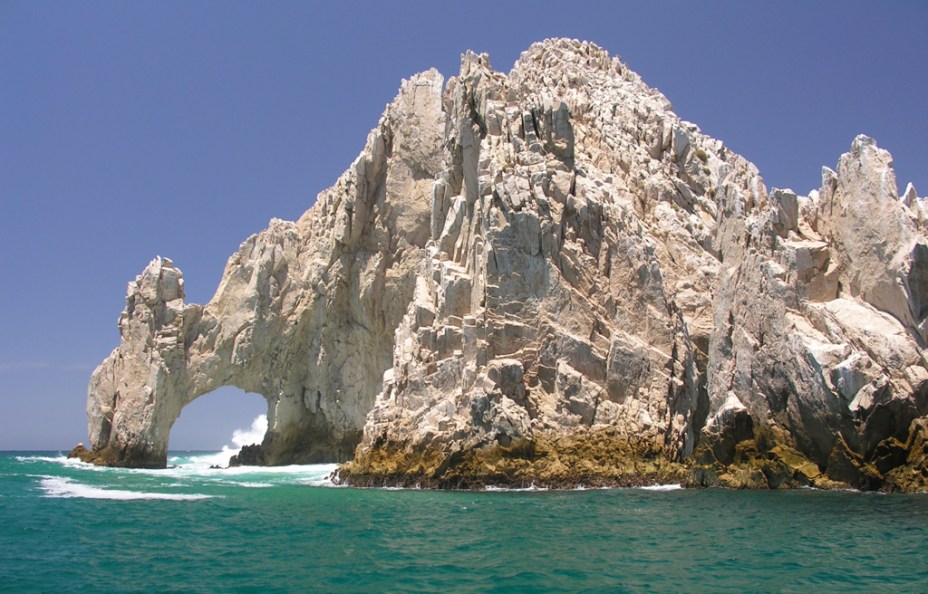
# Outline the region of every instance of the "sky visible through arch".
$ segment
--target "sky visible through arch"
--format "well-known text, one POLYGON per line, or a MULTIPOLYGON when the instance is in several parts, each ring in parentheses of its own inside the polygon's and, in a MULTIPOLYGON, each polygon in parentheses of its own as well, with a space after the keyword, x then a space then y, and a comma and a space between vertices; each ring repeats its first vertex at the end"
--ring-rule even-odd
MULTIPOLYGON (((671 100, 680 115, 755 163, 769 185, 804 192, 819 186, 823 164, 832 167, 858 133, 868 134, 894 155, 900 191, 911 180, 921 195, 928 195, 928 76, 928 2, 532 2, 273 3, 243 2, 76 3, 0 0, 0 221, 2 290, 0 294, 0 449, 66 449, 86 439, 85 389, 92 369, 119 343, 116 321, 124 305, 125 287, 155 255, 170 257, 184 271, 188 301, 204 303, 212 296, 226 261, 244 239, 265 227, 271 217, 295 220, 349 166, 403 79, 434 65, 447 77, 457 73, 460 54, 467 49, 489 53, 494 67, 505 72, 532 42, 556 35, 592 40, 626 63, 671 100)), ((206 396, 202 427, 172 432, 172 449, 218 448, 264 407, 259 397, 233 392, 231 397, 206 396)))

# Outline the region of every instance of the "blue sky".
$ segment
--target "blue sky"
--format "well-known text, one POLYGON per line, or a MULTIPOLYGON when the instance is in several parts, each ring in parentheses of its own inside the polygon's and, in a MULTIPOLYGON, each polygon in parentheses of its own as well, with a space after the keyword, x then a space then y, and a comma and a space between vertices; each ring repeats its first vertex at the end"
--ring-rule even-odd
MULTIPOLYGON (((505 72, 533 41, 556 36, 589 39, 619 57, 671 100, 679 114, 757 164, 769 185, 805 192, 820 185, 821 165, 833 166, 857 133, 866 133, 894 155, 899 185, 914 181, 920 195, 928 195, 928 34, 928 2, 893 2, 462 2, 451 5, 435 2, 57 2, 0 0, 0 276, 0 449, 66 449, 86 439, 85 392, 91 370, 119 343, 116 321, 124 305, 125 286, 156 254, 172 258, 185 273, 188 301, 206 303, 217 285, 226 260, 246 237, 264 228, 271 217, 296 219, 351 162, 403 78, 433 66, 447 77, 457 73, 460 54, 468 48, 489 53, 494 67, 505 72)), ((172 433, 171 448, 219 448, 236 427, 246 427, 265 406, 259 397, 231 389, 203 397, 186 409, 172 433)))

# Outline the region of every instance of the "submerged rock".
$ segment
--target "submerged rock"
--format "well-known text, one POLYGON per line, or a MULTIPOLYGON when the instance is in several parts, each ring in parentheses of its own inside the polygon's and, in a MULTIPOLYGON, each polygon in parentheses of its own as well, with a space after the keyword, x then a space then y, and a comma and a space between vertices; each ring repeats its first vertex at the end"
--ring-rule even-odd
POLYGON ((222 385, 235 385, 267 398, 269 429, 259 450, 265 464, 340 461, 339 479, 357 485, 399 484, 441 487, 623 485, 670 482, 752 488, 811 486, 925 490, 924 425, 928 404, 928 245, 925 207, 911 186, 900 200, 889 154, 861 135, 810 195, 767 189, 756 167, 674 114, 669 101, 621 63, 593 44, 555 38, 532 46, 506 75, 491 69, 487 55, 464 54, 459 75, 446 81, 433 70, 406 80, 351 168, 295 223, 275 220, 231 257, 216 295, 206 306, 184 304, 182 273, 168 259, 155 259, 130 287, 120 325, 121 345, 93 374, 87 400, 93 449, 118 465, 163 465, 171 426, 187 402, 222 385))

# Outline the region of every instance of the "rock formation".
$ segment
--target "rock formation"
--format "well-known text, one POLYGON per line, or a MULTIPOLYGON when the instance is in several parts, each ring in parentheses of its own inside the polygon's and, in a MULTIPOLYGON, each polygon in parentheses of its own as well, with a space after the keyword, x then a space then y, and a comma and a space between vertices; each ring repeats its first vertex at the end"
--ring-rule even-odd
POLYGON ((445 82, 434 70, 406 80, 352 167, 295 223, 275 220, 231 257, 215 298, 206 306, 184 304, 181 272, 167 259, 155 259, 129 287, 118 349, 94 372, 87 397, 93 455, 101 464, 164 466, 170 427, 187 402, 218 387, 232 384, 268 399, 269 429, 259 452, 266 464, 340 460, 340 479, 352 484, 472 487, 488 484, 612 485, 674 480, 690 484, 746 487, 823 486, 923 490, 928 486, 928 375, 924 341, 928 340, 928 213, 910 185, 900 199, 889 154, 861 135, 809 196, 768 189, 754 166, 673 113, 667 99, 596 45, 561 39, 534 44, 507 75, 492 70, 486 55, 464 54, 459 75, 445 82))
POLYGON ((186 403, 219 387, 231 385, 263 395, 268 402, 268 430, 261 448, 268 464, 348 460, 360 438, 365 418, 381 388, 383 374, 392 364, 393 337, 411 299, 429 231, 433 179, 442 168, 445 117, 442 108, 442 77, 433 70, 408 80, 369 137, 364 151, 335 185, 318 196, 316 204, 295 223, 272 219, 268 229, 246 240, 230 259, 215 295, 207 306, 184 304, 182 272, 168 259, 156 258, 128 288, 125 309, 119 320, 121 344, 92 374, 88 398, 89 433, 94 452, 103 464, 164 467, 170 429, 186 403))

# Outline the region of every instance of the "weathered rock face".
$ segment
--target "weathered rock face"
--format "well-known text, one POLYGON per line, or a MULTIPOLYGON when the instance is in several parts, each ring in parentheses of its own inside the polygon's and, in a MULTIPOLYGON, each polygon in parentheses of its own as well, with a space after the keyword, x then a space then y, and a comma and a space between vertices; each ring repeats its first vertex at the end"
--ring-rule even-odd
POLYGON ((525 51, 508 76, 492 70, 485 55, 465 54, 460 74, 445 84, 435 71, 406 81, 353 167, 296 223, 275 221, 232 256, 215 298, 206 306, 184 305, 181 274, 168 260, 155 260, 130 288, 120 326, 123 344, 94 372, 88 402, 93 448, 106 462, 133 465, 162 465, 171 424, 191 399, 228 383, 264 395, 269 401, 269 430, 261 449, 266 463, 352 459, 339 474, 350 483, 473 486, 484 484, 632 484, 665 480, 752 487, 849 484, 865 488, 921 489, 928 481, 923 444, 928 395, 928 246, 925 209, 911 185, 900 200, 889 154, 861 136, 809 197, 767 188, 755 167, 674 114, 666 98, 594 44, 551 39, 525 51))
POLYGON ((411 301, 424 245, 429 238, 432 180, 441 169, 445 121, 442 109, 442 76, 433 70, 408 80, 369 137, 364 151, 333 187, 320 194, 314 207, 295 223, 273 220, 268 229, 246 240, 230 259, 217 292, 208 306, 185 305, 181 272, 167 259, 156 258, 128 288, 126 309, 120 319, 121 345, 95 370, 89 386, 88 413, 92 446, 103 463, 133 466, 164 466, 170 428, 186 403, 219 387, 230 385, 263 395, 268 401, 268 430, 261 448, 267 464, 343 460, 351 456, 391 358, 395 330, 411 301))

